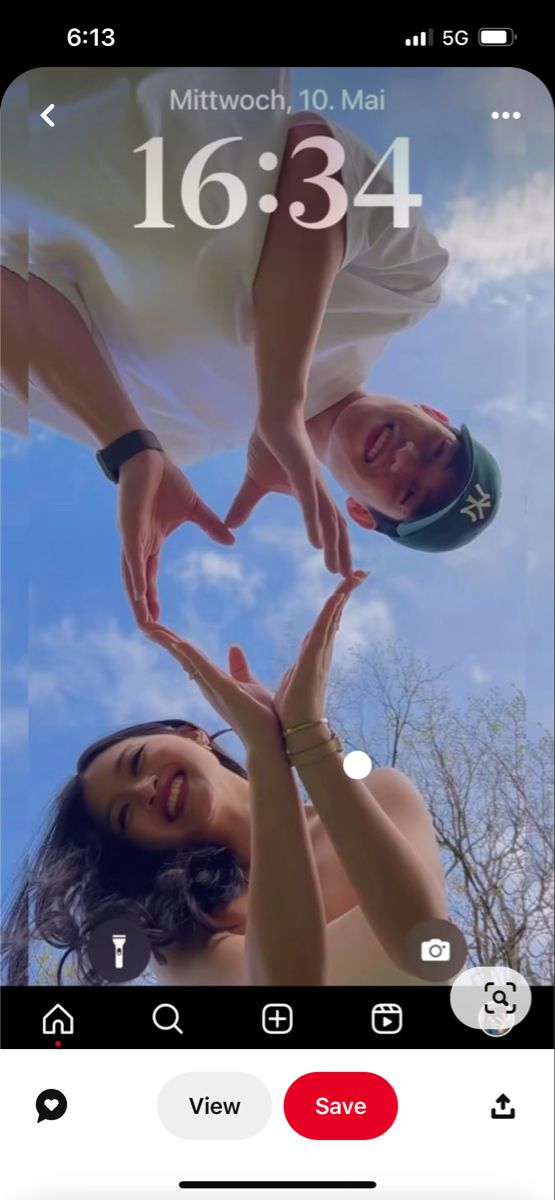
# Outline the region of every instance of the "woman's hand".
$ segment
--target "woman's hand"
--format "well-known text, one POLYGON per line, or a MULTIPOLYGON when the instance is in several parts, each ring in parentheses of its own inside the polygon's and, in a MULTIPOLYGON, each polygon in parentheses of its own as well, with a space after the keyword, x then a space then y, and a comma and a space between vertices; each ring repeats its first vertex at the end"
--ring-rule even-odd
POLYGON ((264 749, 267 745, 281 745, 281 736, 279 722, 273 707, 272 694, 251 674, 245 654, 239 646, 232 646, 229 651, 229 674, 222 670, 192 644, 180 638, 170 630, 160 625, 152 625, 145 631, 148 637, 164 646, 197 683, 206 699, 214 709, 234 730, 241 739, 248 751, 264 749))
POLYGON ((295 664, 285 672, 274 696, 274 706, 283 729, 306 723, 316 723, 324 717, 327 683, 332 657, 334 642, 344 607, 350 595, 363 581, 367 576, 366 572, 357 571, 340 583, 332 595, 325 603, 313 627, 305 637, 295 664))
POLYGON ((188 480, 166 455, 156 450, 145 450, 127 461, 121 468, 118 487, 119 499, 118 522, 122 538, 122 571, 125 588, 138 624, 142 626, 158 620, 160 609, 157 587, 157 578, 161 549, 165 538, 184 522, 191 521, 200 526, 207 535, 220 544, 229 545, 234 543, 234 536, 216 514, 204 504, 188 480))

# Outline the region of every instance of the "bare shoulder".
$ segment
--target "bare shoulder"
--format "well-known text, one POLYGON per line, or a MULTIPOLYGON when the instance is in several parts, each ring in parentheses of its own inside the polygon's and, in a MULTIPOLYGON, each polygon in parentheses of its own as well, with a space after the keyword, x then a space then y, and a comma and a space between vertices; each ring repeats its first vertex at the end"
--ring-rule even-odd
POLYGON ((244 936, 232 933, 225 932, 214 935, 205 947, 192 949, 176 945, 164 948, 165 964, 152 963, 152 968, 160 983, 185 986, 236 985, 246 984, 244 936))
POLYGON ((399 830, 403 832, 437 876, 443 882, 443 871, 440 860, 437 839, 431 815, 419 790, 406 774, 393 767, 374 768, 370 775, 364 781, 370 793, 399 830))
POLYGON ((393 767, 387 766, 374 768, 365 780, 366 785, 383 807, 387 807, 388 802, 393 805, 398 804, 427 812, 422 796, 416 786, 405 773, 393 767))

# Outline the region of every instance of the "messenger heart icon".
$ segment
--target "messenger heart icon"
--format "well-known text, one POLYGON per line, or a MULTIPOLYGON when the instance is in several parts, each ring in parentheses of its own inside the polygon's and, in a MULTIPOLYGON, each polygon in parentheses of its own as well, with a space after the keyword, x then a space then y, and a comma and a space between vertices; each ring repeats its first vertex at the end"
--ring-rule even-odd
POLYGON ((64 1116, 68 1106, 67 1099, 61 1091, 53 1088, 49 1088, 40 1093, 36 1100, 35 1105, 38 1115, 38 1122, 47 1121, 56 1121, 64 1116))

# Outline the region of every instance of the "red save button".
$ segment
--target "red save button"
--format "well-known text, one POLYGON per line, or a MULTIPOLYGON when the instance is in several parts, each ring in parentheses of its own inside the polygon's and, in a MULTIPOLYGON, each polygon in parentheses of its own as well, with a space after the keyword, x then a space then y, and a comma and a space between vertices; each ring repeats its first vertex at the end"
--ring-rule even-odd
POLYGON ((300 1135, 313 1140, 357 1140, 372 1139, 383 1135, 395 1121, 398 1110, 397 1096, 391 1085, 379 1075, 366 1072, 315 1072, 301 1076, 289 1087, 284 1100, 284 1112, 289 1125, 300 1135))

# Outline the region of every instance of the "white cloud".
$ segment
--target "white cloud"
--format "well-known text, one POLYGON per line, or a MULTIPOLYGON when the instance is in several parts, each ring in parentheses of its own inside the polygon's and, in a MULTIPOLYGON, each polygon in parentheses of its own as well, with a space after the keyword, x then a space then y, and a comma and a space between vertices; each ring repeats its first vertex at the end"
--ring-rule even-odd
POLYGON ((28 709, 23 706, 8 706, 2 708, 1 717, 1 743, 4 750, 12 750, 20 747, 26 742, 28 735, 28 709))
POLYGON ((60 672, 46 668, 38 668, 30 671, 29 680, 29 695, 31 704, 37 707, 51 701, 55 703, 59 700, 61 695, 60 686, 60 672))
POLYGON ((193 550, 180 559, 173 562, 168 569, 172 576, 185 586, 189 594, 196 592, 200 587, 226 591, 241 605, 248 607, 255 605, 257 594, 264 582, 264 574, 259 570, 246 567, 237 554, 223 553, 212 550, 193 550))
POLYGON ((138 632, 124 635, 113 620, 93 628, 80 626, 73 618, 64 618, 37 636, 32 650, 29 686, 31 707, 43 717, 53 712, 67 720, 79 720, 84 708, 93 708, 114 727, 178 715, 198 722, 213 721, 214 715, 197 686, 162 648, 151 643, 138 632))
POLYGON ((553 258, 553 178, 547 171, 538 171, 523 184, 515 185, 497 197, 461 196, 450 204, 446 224, 436 231, 439 242, 449 248, 450 264, 445 280, 444 297, 452 302, 468 303, 484 285, 493 284, 497 285, 516 277, 525 278, 534 272, 551 269, 553 258))
MULTIPOLYGON (((480 419, 492 417, 500 419, 500 423, 507 419, 519 420, 521 425, 521 432, 525 437, 531 423, 544 429, 553 430, 553 409, 548 395, 544 395, 541 400, 535 399, 534 395, 529 393, 524 396, 513 393, 507 393, 481 401, 480 410, 480 419)), ((514 427, 516 435, 516 423, 514 427)))
MULTIPOLYGON (((5 682, 9 681, 12 683, 22 684, 25 689, 27 686, 28 673, 27 662, 27 657, 11 663, 2 663, 2 674, 5 682)), ((3 628, 4 638, 6 638, 7 628, 6 614, 3 614, 3 628)))
POLYGON ((486 668, 478 662, 475 662, 470 665, 470 676, 473 682, 479 686, 486 685, 492 681, 492 673, 486 668))
MULTIPOLYGON (((255 541, 280 551, 287 565, 285 574, 286 586, 269 609, 265 621, 266 629, 280 648, 287 644, 286 655, 290 656, 301 636, 307 632, 326 600, 340 581, 338 576, 332 576, 325 566, 321 552, 310 548, 304 530, 292 530, 288 527, 275 525, 253 530, 252 536, 255 541)), ((362 648, 377 640, 393 638, 394 634, 394 622, 390 606, 383 596, 376 595, 375 584, 370 576, 350 598, 345 608, 335 644, 335 660, 352 648, 362 648)))
POLYGON ((27 454, 29 447, 29 443, 25 436, 18 436, 2 430, 0 440, 0 458, 4 459, 11 458, 24 458, 27 454))
POLYGON ((252 540, 260 544, 270 547, 274 547, 282 553, 291 555, 297 559, 307 553, 315 555, 317 552, 310 547, 304 527, 274 523, 251 527, 250 534, 252 540))
POLYGON ((365 598, 363 592, 372 583, 369 579, 361 588, 361 592, 355 592, 348 602, 344 611, 335 643, 336 662, 340 656, 352 649, 364 649, 374 642, 392 639, 395 631, 393 619, 389 605, 383 598, 365 598))
MULTIPOLYGON (((531 582, 531 572, 549 579, 550 595, 553 559, 552 446, 553 415, 552 383, 541 369, 537 376, 532 376, 533 364, 523 379, 522 393, 511 389, 481 400, 472 425, 473 434, 487 446, 498 462, 502 478, 502 496, 498 514, 490 530, 454 554, 445 555, 443 560, 447 571, 456 575, 473 576, 473 587, 478 583, 481 588, 499 586, 511 571, 515 580, 531 582)), ((542 621, 546 615, 542 605, 542 621)))
POLYGON ((0 431, 0 458, 4 459, 10 457, 23 458, 37 444, 51 441, 58 435, 53 431, 33 421, 29 426, 26 409, 22 409, 17 400, 13 425, 10 420, 11 412, 11 398, 8 392, 2 391, 3 427, 0 431))
POLYGON ((283 569, 281 576, 284 585, 275 598, 275 603, 268 607, 267 624, 272 630, 291 624, 306 623, 307 613, 315 616, 340 579, 330 574, 325 565, 322 552, 310 547, 304 528, 293 530, 287 527, 273 526, 253 531, 254 539, 278 550, 283 558, 283 569))

